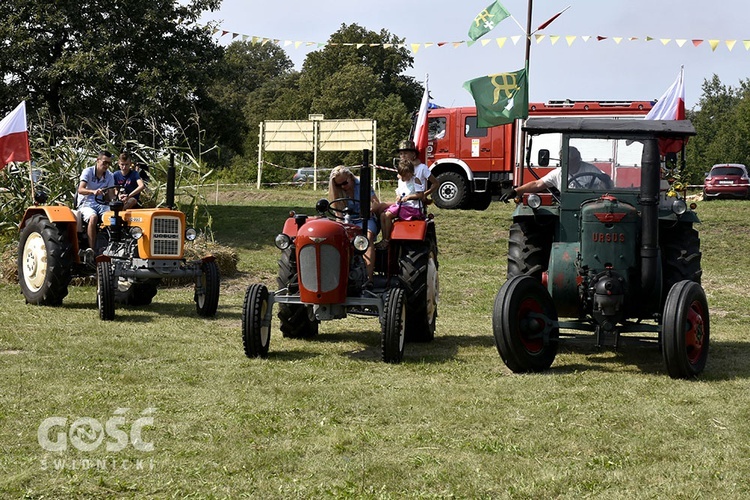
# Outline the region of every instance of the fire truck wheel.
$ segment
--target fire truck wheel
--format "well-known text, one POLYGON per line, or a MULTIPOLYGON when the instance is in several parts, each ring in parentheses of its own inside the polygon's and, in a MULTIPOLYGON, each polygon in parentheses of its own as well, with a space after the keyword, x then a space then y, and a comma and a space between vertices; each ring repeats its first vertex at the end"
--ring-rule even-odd
POLYGON ((543 272, 547 271, 552 244, 553 228, 529 221, 522 221, 511 224, 509 234, 509 241, 507 271, 507 278, 523 275, 529 275, 541 282, 543 272))
POLYGON ((702 275, 701 262, 700 242, 698 231, 693 228, 692 223, 686 223, 662 222, 659 228, 659 236, 662 259, 663 281, 662 287, 666 295, 673 285, 682 280, 689 280, 700 284, 702 275))
MULTIPOLYGON (((318 335, 318 322, 309 318, 307 306, 297 304, 287 304, 279 303, 278 316, 283 337, 288 338, 310 338, 318 335)), ((289 247, 283 251, 281 257, 278 262, 279 266, 277 281, 279 289, 287 288, 289 294, 296 294, 299 290, 297 276, 296 256, 294 247, 289 247)))
POLYGON ((151 304, 154 297, 157 293, 161 280, 157 278, 149 279, 143 282, 132 283, 128 290, 124 301, 127 305, 136 306, 145 306, 151 304))
POLYGON ((673 378, 692 378, 701 373, 705 367, 708 354, 710 334, 709 312, 705 293, 700 285, 692 281, 686 280, 677 283, 669 290, 664 309, 661 339, 662 343, 662 353, 668 373, 673 378))
POLYGON ((268 325, 263 324, 264 318, 266 317, 269 305, 269 295, 268 290, 265 285, 259 284, 253 284, 247 288, 243 306, 242 319, 242 332, 244 352, 248 358, 266 358, 268 355, 270 340, 270 320, 268 325))
POLYGON ((467 206, 468 198, 468 187, 466 179, 460 174, 455 172, 445 172, 438 175, 437 178, 440 184, 433 197, 437 206, 443 209, 462 209, 467 206))
POLYGON ((67 232, 51 222, 44 215, 33 215, 20 233, 17 266, 20 286, 27 303, 38 305, 46 305, 53 306, 60 305, 68 292, 68 285, 71 279, 71 245, 67 236, 67 232))
POLYGON ((501 357, 510 370, 517 373, 546 371, 553 362, 557 352, 559 331, 557 327, 557 313, 552 299, 544 286, 533 277, 523 275, 511 278, 501 287, 496 297, 493 310, 493 333, 497 349, 501 357))
POLYGON ((197 286, 194 298, 198 315, 204 317, 210 317, 215 316, 217 311, 220 291, 220 278, 218 264, 214 261, 210 261, 202 263, 202 273, 200 277, 201 293, 199 293, 197 286))
POLYGON ((97 304, 99 311, 100 320, 110 321, 114 319, 115 315, 115 290, 116 288, 114 276, 109 262, 97 262, 97 304))
POLYGON ((404 242, 401 247, 401 256, 399 260, 400 272, 400 281, 404 289, 407 303, 406 324, 406 330, 407 340, 411 342, 428 342, 434 339, 439 289, 437 251, 437 244, 433 237, 423 242, 404 242))
POLYGON ((400 363, 403 357, 405 341, 406 315, 406 303, 403 289, 397 288, 392 288, 386 291, 384 298, 384 308, 381 329, 381 336, 382 358, 385 363, 400 363))

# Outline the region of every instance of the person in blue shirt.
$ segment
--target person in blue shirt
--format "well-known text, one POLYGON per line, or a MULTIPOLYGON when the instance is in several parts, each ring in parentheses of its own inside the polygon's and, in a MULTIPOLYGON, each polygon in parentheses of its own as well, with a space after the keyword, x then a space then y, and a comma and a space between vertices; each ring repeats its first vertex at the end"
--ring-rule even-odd
POLYGON ((94 246, 96 234, 96 228, 105 212, 109 210, 109 203, 101 203, 96 199, 103 200, 107 189, 114 186, 114 175, 109 171, 112 161, 112 153, 103 150, 99 152, 95 165, 84 169, 81 174, 78 189, 78 203, 77 207, 84 221, 88 223, 87 232, 90 248, 94 246))
POLYGON ((135 207, 139 202, 139 196, 145 187, 145 183, 141 178, 139 174, 133 167, 132 160, 128 152, 124 152, 119 155, 118 164, 119 170, 114 173, 114 184, 123 188, 119 196, 124 205, 123 208, 128 209, 135 207))
MULTIPOLYGON (((360 181, 347 166, 337 166, 330 172, 328 195, 329 201, 347 197, 346 208, 353 214, 360 214, 360 181)), ((377 220, 387 204, 381 203, 374 191, 370 187, 370 218, 366 221, 367 227, 367 233, 370 245, 364 256, 368 275, 371 279, 374 269, 374 241, 379 231, 377 220)), ((364 223, 355 215, 352 222, 362 227, 364 223)), ((344 210, 343 202, 339 202, 333 207, 340 210, 344 210)))

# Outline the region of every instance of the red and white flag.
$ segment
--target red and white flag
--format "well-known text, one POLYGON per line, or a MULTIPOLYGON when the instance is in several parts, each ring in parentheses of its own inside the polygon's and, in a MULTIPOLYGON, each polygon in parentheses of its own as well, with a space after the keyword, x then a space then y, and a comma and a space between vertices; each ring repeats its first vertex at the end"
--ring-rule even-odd
POLYGON ((680 72, 675 82, 669 88, 659 99, 654 106, 645 117, 645 119, 658 120, 685 120, 685 93, 683 73, 683 67, 681 67, 680 72))
POLYGON ((22 101, 13 111, 0 121, 0 169, 4 168, 9 162, 17 162, 30 161, 30 153, 28 132, 26 118, 25 101, 22 101))
POLYGON ((420 161, 424 163, 426 162, 426 154, 428 142, 428 121, 427 117, 428 113, 429 99, 428 78, 426 76, 425 83, 425 87, 423 96, 417 118, 413 137, 420 161))

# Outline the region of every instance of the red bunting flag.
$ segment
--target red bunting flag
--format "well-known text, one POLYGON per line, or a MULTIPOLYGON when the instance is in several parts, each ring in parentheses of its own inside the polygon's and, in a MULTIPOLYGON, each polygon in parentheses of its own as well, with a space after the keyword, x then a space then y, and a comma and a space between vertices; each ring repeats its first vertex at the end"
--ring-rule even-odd
POLYGON ((17 162, 30 161, 30 151, 25 106, 25 101, 22 101, 17 107, 0 122, 0 169, 3 169, 9 162, 17 162))
POLYGON ((564 9, 550 18, 539 26, 535 31, 539 31, 545 28, 549 25, 555 20, 563 13, 571 7, 569 6, 564 9))

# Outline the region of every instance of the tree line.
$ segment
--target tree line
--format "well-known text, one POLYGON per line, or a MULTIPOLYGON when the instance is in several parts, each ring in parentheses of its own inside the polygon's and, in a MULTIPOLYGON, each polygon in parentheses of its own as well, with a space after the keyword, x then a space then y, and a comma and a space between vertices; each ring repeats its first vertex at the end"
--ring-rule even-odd
MULTIPOLYGON (((107 143, 120 145, 145 144, 155 151, 167 141, 183 143, 197 159, 231 180, 253 180, 257 161, 258 125, 262 120, 305 120, 310 113, 323 114, 328 118, 367 118, 377 120, 379 149, 390 153, 410 131, 412 113, 417 109, 424 87, 406 72, 415 62, 409 49, 397 46, 405 40, 385 30, 374 32, 356 24, 342 24, 322 49, 308 53, 299 72, 278 45, 236 41, 223 48, 212 36, 215 24, 198 24, 202 12, 218 10, 222 0, 193 0, 152 2, 144 0, 55 0, 6 0, 0 3, 0 112, 9 112, 19 101, 26 100, 32 134, 40 121, 50 122, 40 129, 57 131, 57 137, 45 137, 44 144, 62 141, 72 133, 95 135, 105 131, 107 143)), ((750 163, 750 80, 741 81, 736 88, 724 85, 716 75, 703 83, 703 94, 696 109, 687 111, 699 134, 688 143, 686 182, 699 184, 712 163, 727 162, 750 163)), ((274 164, 304 166, 312 164, 312 153, 271 153, 266 158, 274 164)), ((359 163, 359 153, 323 153, 318 162, 323 165, 359 163)), ((275 172, 284 179, 288 181, 289 172, 275 172)))

